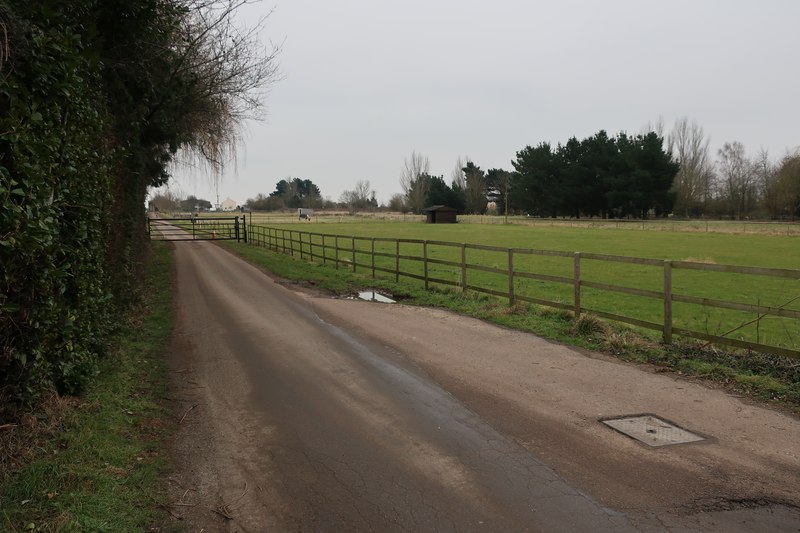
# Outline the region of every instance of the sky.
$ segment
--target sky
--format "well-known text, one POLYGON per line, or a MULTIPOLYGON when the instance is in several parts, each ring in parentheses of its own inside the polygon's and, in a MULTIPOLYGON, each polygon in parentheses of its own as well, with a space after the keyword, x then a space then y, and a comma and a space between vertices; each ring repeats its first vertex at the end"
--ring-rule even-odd
MULTIPOLYGON (((470 158, 478 167, 511 169, 517 151, 544 141, 556 144, 574 136, 582 139, 599 131, 637 133, 661 117, 668 133, 677 118, 689 117, 705 129, 713 156, 724 142, 742 141, 751 156, 763 147, 776 159, 800 145, 800 2, 793 0, 607 0, 493 1, 449 0, 295 0, 272 3, 268 0, 244 7, 239 20, 246 25, 273 10, 263 27, 262 42, 282 45, 278 60, 282 77, 268 89, 265 120, 246 123, 236 159, 224 172, 219 183, 220 200, 230 197, 240 204, 260 193, 270 194, 279 180, 291 177, 313 180, 325 197, 335 201, 359 180, 368 180, 380 203, 401 191, 399 178, 404 159, 414 151, 429 156, 431 174, 444 176, 448 183, 458 156, 470 158)), ((191 194, 215 202, 214 182, 205 172, 177 167, 170 189, 184 196, 191 194)))

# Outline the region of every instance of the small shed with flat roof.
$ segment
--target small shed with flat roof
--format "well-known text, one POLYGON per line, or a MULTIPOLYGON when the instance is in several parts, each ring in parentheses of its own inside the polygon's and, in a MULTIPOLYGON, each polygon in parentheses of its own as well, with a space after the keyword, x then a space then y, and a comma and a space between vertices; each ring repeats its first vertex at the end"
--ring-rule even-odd
POLYGON ((426 223, 457 223, 457 209, 442 205, 435 205, 422 210, 426 215, 426 223))

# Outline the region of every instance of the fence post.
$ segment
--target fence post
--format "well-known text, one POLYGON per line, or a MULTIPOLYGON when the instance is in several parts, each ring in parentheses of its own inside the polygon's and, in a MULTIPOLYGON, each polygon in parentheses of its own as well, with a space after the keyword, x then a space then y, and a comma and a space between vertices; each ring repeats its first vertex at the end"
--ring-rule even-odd
POLYGON ((371 238, 371 266, 373 280, 375 277, 375 237, 371 238))
POLYGON ((326 235, 322 233, 321 238, 322 236, 322 254, 323 264, 326 264, 327 255, 326 252, 326 244, 325 239, 326 235))
POLYGON ((314 248, 313 237, 314 233, 309 232, 309 251, 312 264, 314 261, 314 248))
POLYGON ((429 290, 429 286, 428 263, 428 241, 424 239, 423 244, 423 255, 424 277, 424 287, 426 291, 429 290))
POLYGON ((303 238, 304 232, 300 231, 299 233, 298 231, 299 241, 300 257, 302 261, 304 259, 303 238))
POLYGON ((248 243, 248 232, 246 219, 246 215, 242 215, 242 219, 243 223, 242 224, 244 240, 245 243, 248 243))
POLYGON ((294 231, 293 230, 289 230, 289 231, 290 253, 293 258, 294 256, 294 239, 293 235, 294 231))
POLYGON ((666 259, 664 262, 664 320, 663 339, 665 344, 671 344, 672 332, 672 262, 666 259))
POLYGON ((581 310, 581 302, 580 279, 580 273, 581 267, 580 262, 581 252, 575 252, 574 257, 574 312, 576 320, 580 316, 581 310))
POLYGON ((396 245, 395 278, 396 282, 399 282, 400 262, 400 243, 399 239, 396 239, 396 245))
POLYGON ((356 240, 354 236, 353 235, 351 243, 353 245, 351 246, 352 250, 352 269, 355 274, 356 270, 356 240))
POLYGON ((286 229, 282 230, 282 253, 284 253, 285 254, 287 249, 286 246, 286 229))
POLYGON ((467 281, 466 258, 466 243, 461 243, 461 278, 462 292, 466 292, 467 288, 467 281))
POLYGON ((515 302, 514 285, 513 255, 513 249, 509 248, 508 251, 508 278, 509 300, 509 306, 513 306, 515 302))
POLYGON ((334 238, 335 244, 334 242, 335 257, 334 255, 335 263, 335 269, 339 270, 338 269, 339 265, 339 249, 338 242, 339 236, 335 234, 334 238))

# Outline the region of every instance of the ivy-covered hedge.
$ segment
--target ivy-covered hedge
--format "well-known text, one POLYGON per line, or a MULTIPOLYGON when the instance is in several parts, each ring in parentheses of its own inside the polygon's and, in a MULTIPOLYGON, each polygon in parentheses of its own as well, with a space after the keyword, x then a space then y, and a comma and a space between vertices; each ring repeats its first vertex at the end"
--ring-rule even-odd
POLYGON ((0 374, 1 400, 28 398, 54 387, 63 392, 76 392, 91 374, 114 317, 106 253, 110 206, 112 202, 111 150, 104 146, 102 134, 107 128, 98 70, 90 61, 78 30, 57 13, 35 20, 10 11, 7 6, 3 11, 12 61, 3 65, 2 112, 0 147, 0 196, 3 206, 0 216, 0 263, 3 269, 0 284, 0 374))
MULTIPOLYGON (((211 3, 186 0, 25 0, 0 0, 0 289, 0 421, 5 407, 36 398, 48 389, 75 394, 93 374, 120 311, 133 296, 138 264, 144 249, 144 205, 147 187, 162 185, 168 178, 167 168, 177 150, 183 147, 213 153, 219 138, 231 140, 231 132, 218 125, 235 123, 228 114, 237 88, 218 84, 245 79, 246 69, 232 75, 224 70, 231 62, 215 33, 220 30, 204 28, 201 23, 215 18, 193 16, 192 9, 211 3)), ((226 10, 209 12, 220 20, 229 18, 236 3, 221 1, 226 10)))

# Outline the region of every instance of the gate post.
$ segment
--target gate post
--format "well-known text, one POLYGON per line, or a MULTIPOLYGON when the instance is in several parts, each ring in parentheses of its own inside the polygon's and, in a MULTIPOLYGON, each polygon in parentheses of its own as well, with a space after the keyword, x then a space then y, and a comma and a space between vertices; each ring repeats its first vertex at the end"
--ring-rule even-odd
POLYGON ((240 236, 239 217, 237 216, 235 217, 234 226, 234 232, 237 243, 240 241, 240 236))

